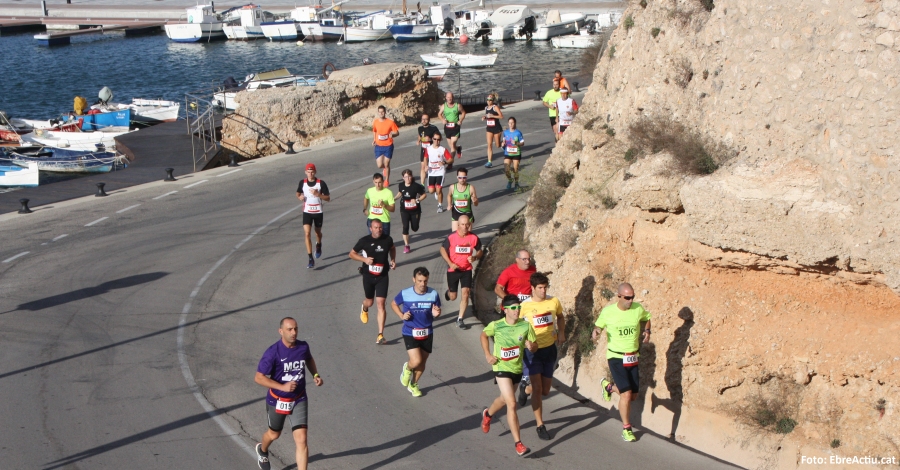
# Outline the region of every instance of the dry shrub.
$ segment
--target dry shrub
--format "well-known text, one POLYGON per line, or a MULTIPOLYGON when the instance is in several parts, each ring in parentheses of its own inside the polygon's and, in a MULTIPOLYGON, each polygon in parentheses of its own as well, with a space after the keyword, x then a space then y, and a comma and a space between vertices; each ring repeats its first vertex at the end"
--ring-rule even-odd
POLYGON ((664 151, 670 152, 674 159, 673 171, 684 174, 711 174, 733 156, 732 152, 723 145, 701 135, 683 124, 668 117, 643 117, 629 126, 630 138, 641 155, 649 155, 664 151))
POLYGON ((747 424, 771 432, 782 434, 789 434, 798 425, 799 398, 802 387, 786 377, 775 377, 760 386, 758 390, 743 400, 732 410, 738 419, 747 424))
POLYGON ((527 206, 529 215, 532 216, 538 225, 544 225, 552 219, 557 207, 557 203, 565 193, 566 189, 571 182, 572 175, 563 171, 559 171, 551 178, 539 178, 536 182, 527 206))
POLYGON ((600 60, 606 48, 613 29, 607 28, 602 30, 597 34, 589 47, 585 49, 582 54, 581 61, 580 74, 584 75, 593 74, 597 64, 600 60))

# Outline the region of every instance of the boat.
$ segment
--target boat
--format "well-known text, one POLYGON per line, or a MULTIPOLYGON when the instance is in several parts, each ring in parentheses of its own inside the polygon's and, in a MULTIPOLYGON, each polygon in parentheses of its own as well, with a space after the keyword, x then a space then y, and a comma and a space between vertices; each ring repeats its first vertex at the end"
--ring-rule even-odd
POLYGON ((499 8, 493 12, 487 20, 482 23, 475 35, 475 39, 486 37, 491 40, 504 40, 513 39, 518 27, 524 25, 526 18, 536 16, 527 6, 521 5, 508 5, 499 8))
MULTIPOLYGON (((265 37, 274 41, 302 39, 306 40, 321 41, 325 39, 322 31, 321 22, 326 19, 333 20, 341 17, 335 10, 349 0, 344 0, 323 9, 320 1, 311 6, 293 8, 287 17, 262 23, 261 27, 265 37)), ((339 32, 333 39, 337 40, 343 32, 339 32)))
POLYGON ((177 24, 165 24, 165 30, 167 35, 172 41, 192 43, 193 42, 207 42, 226 39, 224 31, 224 23, 217 16, 214 11, 213 5, 198 5, 186 9, 188 22, 177 24))
POLYGON ((581 13, 570 13, 560 14, 559 10, 552 9, 541 15, 525 17, 521 22, 517 22, 514 26, 514 39, 519 40, 538 40, 545 41, 558 36, 576 33, 585 23, 585 15, 581 13))
POLYGON ((450 66, 437 65, 439 66, 430 66, 424 67, 428 73, 428 77, 434 81, 442 81, 446 73, 450 68, 450 66))
POLYGON ((479 3, 478 1, 472 1, 452 8, 449 12, 444 11, 443 5, 436 5, 431 7, 431 22, 437 25, 437 31, 438 39, 443 40, 459 39, 463 35, 474 36, 481 27, 482 23, 486 22, 492 13, 492 11, 481 8, 473 10, 466 10, 467 5, 479 3))
POLYGON ((261 25, 265 22, 270 21, 274 18, 272 14, 263 10, 259 5, 250 4, 231 8, 221 13, 224 22, 223 31, 228 39, 239 39, 243 40, 256 39, 260 39, 265 37, 261 25))
POLYGON ((31 162, 27 167, 15 166, 9 166, 0 164, 0 187, 36 187, 39 183, 39 170, 37 162, 31 162))
POLYGON ((419 55, 427 64, 460 67, 485 67, 492 66, 498 57, 498 54, 480 55, 468 54, 446 53, 437 53, 419 55))
POLYGON ((395 24, 389 26, 389 31, 394 39, 399 42, 425 41, 436 38, 437 30, 437 26, 430 24, 395 24))
POLYGON ((589 34, 585 31, 577 34, 558 36, 551 39, 551 43, 554 48, 574 48, 585 49, 590 47, 599 36, 589 34))
POLYGON ((130 127, 131 109, 96 109, 92 108, 88 113, 83 115, 77 115, 72 112, 54 119, 46 120, 37 120, 13 118, 9 120, 10 126, 24 134, 33 130, 40 130, 77 133, 78 132, 103 131, 128 131, 130 127))
POLYGON ((390 11, 378 11, 361 16, 353 18, 350 24, 345 26, 344 35, 344 42, 364 42, 391 39, 392 35, 389 28, 393 23, 393 18, 390 11))
POLYGON ((76 151, 65 149, 44 147, 37 155, 27 155, 12 151, 5 151, 2 158, 9 161, 15 165, 30 168, 33 164, 40 171, 71 173, 103 173, 111 171, 116 165, 123 162, 125 157, 112 152, 99 150, 89 151, 76 151))
POLYGON ((212 103, 216 106, 229 110, 235 110, 239 107, 235 100, 237 93, 243 91, 251 92, 260 89, 296 86, 314 86, 325 79, 321 76, 295 75, 285 68, 248 75, 240 85, 230 77, 225 82, 221 90, 214 93, 212 103))
POLYGON ((22 142, 64 149, 91 151, 95 150, 97 144, 102 144, 107 148, 115 148, 115 137, 130 132, 137 132, 135 131, 120 131, 67 132, 37 129, 33 132, 28 134, 21 135, 22 142))

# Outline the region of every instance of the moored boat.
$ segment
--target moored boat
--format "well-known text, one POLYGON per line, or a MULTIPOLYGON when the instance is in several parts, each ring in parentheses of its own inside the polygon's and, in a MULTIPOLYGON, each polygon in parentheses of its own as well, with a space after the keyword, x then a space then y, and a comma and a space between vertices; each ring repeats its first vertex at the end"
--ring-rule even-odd
POLYGON ((39 185, 39 169, 37 163, 29 163, 27 167, 17 166, 11 166, 0 164, 0 187, 34 187, 39 185))
POLYGON ((556 48, 575 48, 584 49, 590 47, 598 37, 597 35, 583 34, 574 34, 570 35, 558 36, 551 39, 552 46, 556 48))
POLYGON ((34 164, 39 171, 71 173, 102 173, 111 171, 115 166, 123 161, 125 157, 112 152, 96 150, 92 151, 75 151, 67 149, 51 148, 46 147, 41 149, 37 155, 26 155, 18 152, 10 151, 3 152, 2 158, 17 166, 30 168, 34 164))
POLYGON ((498 57, 498 54, 481 55, 449 53, 439 53, 425 54, 420 55, 423 61, 432 65, 439 65, 459 67, 483 67, 492 66, 498 57))
POLYGON ((265 37, 262 28, 262 24, 273 19, 273 15, 265 11, 258 5, 249 4, 244 6, 234 7, 221 13, 224 22, 223 31, 228 39, 237 39, 241 40, 260 39, 265 37))
POLYGON ((96 149, 96 144, 103 144, 106 148, 115 149, 115 137, 130 132, 137 132, 135 131, 105 131, 83 132, 66 132, 38 129, 31 133, 22 135, 22 142, 65 149, 92 151, 96 149))
POLYGON ((243 82, 239 84, 231 78, 226 81, 223 88, 213 94, 212 104, 228 110, 235 110, 239 107, 235 100, 236 94, 242 91, 252 92, 259 89, 296 86, 314 86, 325 79, 321 76, 295 75, 284 68, 248 75, 243 82))
POLYGON ((165 24, 165 30, 167 35, 172 41, 179 42, 205 42, 226 39, 224 31, 224 24, 215 13, 212 5, 198 5, 186 9, 188 22, 179 24, 165 24))
POLYGON ((549 10, 546 14, 526 17, 520 22, 514 25, 514 39, 519 40, 540 40, 545 41, 557 36, 576 33, 585 24, 585 15, 581 13, 570 13, 560 14, 559 10, 549 10))

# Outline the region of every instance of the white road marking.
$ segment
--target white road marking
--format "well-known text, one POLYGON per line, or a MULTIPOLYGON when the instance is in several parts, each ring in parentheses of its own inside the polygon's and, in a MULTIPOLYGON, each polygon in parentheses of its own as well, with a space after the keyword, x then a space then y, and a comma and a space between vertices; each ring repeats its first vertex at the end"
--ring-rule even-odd
POLYGON ((204 183, 208 181, 209 180, 202 180, 200 181, 199 181, 183 187, 183 189, 187 189, 198 185, 204 183))
POLYGON ((16 259, 26 255, 30 253, 29 251, 25 251, 7 259, 1 262, 4 263, 8 263, 16 259))
POLYGON ((105 220, 109 218, 110 217, 102 217, 85 225, 85 227, 89 227, 94 225, 105 220))
POLYGON ((53 242, 57 241, 63 238, 68 236, 68 234, 63 234, 56 237, 51 240, 53 242))
POLYGON ((153 200, 157 200, 165 197, 169 195, 177 193, 179 191, 171 191, 169 192, 153 198, 153 200))
POLYGON ((243 169, 236 169, 217 175, 217 177, 220 177, 228 175, 241 171, 243 169))
POLYGON ((141 205, 142 204, 136 204, 125 208, 115 212, 117 213, 117 214, 126 212, 127 211, 137 207, 141 205))

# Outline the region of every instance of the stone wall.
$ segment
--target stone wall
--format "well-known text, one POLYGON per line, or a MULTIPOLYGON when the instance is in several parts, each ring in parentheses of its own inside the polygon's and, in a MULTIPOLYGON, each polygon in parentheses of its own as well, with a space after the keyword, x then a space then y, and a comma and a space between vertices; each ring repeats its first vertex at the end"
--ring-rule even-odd
POLYGON ((288 141, 295 142, 295 148, 324 141, 332 130, 347 120, 352 121, 357 132, 369 131, 378 105, 386 106, 388 115, 400 125, 416 123, 425 110, 436 109, 443 100, 443 94, 421 66, 409 64, 385 63, 334 71, 326 81, 313 86, 268 89, 237 93, 235 100, 239 106, 237 112, 223 120, 223 146, 246 157, 251 158, 283 152, 288 141))
MULTIPOLYGON (((549 159, 527 209, 527 234, 540 269, 553 272, 551 289, 585 329, 620 281, 633 283, 639 300, 654 314, 652 342, 641 349, 642 397, 637 404, 638 424, 720 457, 751 467, 794 468, 802 455, 900 455, 900 426, 894 401, 900 396, 900 233, 900 170, 896 153, 900 27, 900 4, 895 0, 756 1, 716 0, 710 12, 698 0, 648 1, 645 9, 636 2, 626 11, 634 26, 620 25, 611 38, 577 118, 549 159), (633 125, 671 119, 702 138, 722 166, 710 176, 675 171, 673 152, 634 151, 633 125), (559 172, 575 174, 568 189, 553 188, 559 172), (759 417, 770 412, 782 423, 797 422, 789 432, 759 417), (565 191, 555 204, 545 202, 555 191, 565 191)), ((598 382, 606 373, 602 341, 591 355, 573 339, 561 364, 559 379, 602 404, 598 382)))

